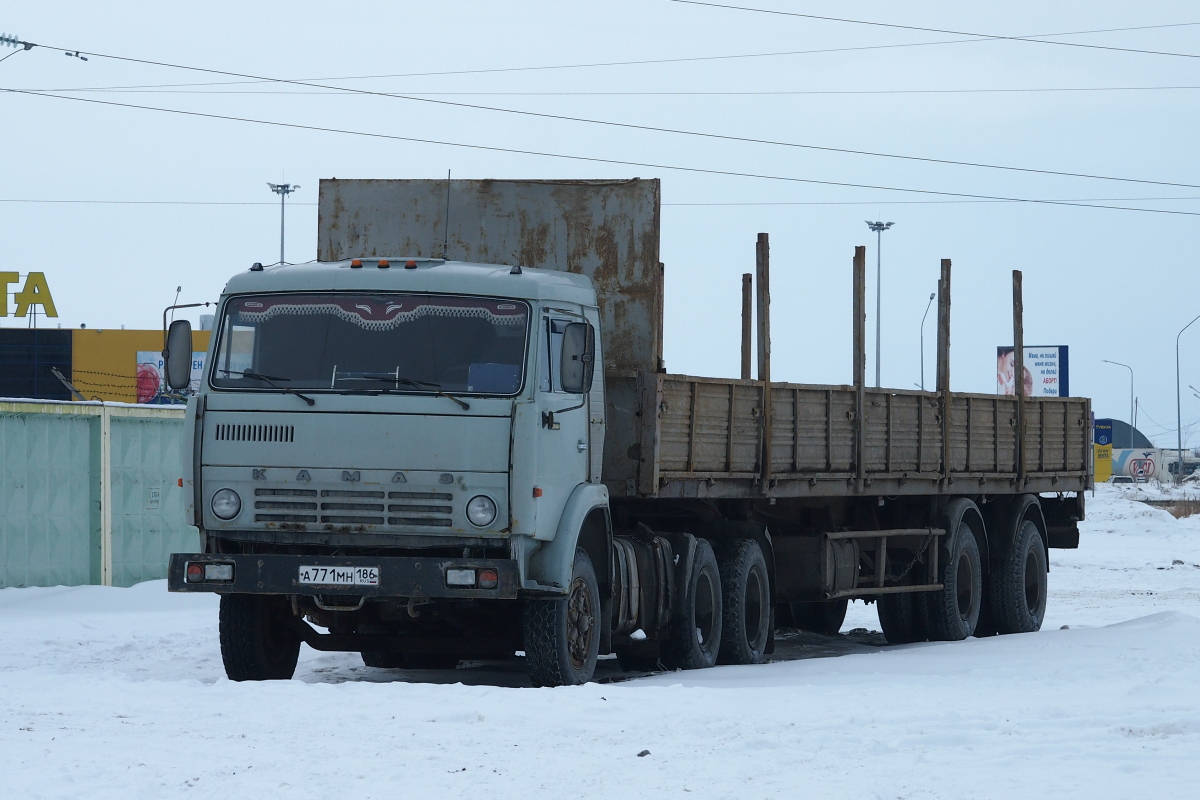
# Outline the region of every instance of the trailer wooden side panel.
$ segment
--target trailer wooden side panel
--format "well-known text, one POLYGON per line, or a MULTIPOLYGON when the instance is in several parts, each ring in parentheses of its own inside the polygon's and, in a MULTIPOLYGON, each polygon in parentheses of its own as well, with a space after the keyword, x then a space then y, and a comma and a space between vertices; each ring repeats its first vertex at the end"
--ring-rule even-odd
POLYGON ((1025 479, 1017 477, 1017 398, 959 393, 949 395, 949 463, 943 463, 943 397, 933 392, 864 389, 863 469, 860 476, 855 417, 856 395, 852 387, 771 383, 771 425, 763 417, 764 386, 761 382, 646 373, 639 378, 609 379, 609 440, 617 445, 606 463, 606 481, 615 496, 733 498, 900 494, 1003 494, 1048 491, 1082 491, 1090 486, 1087 427, 1091 403, 1085 398, 1041 398, 1025 400, 1025 479), (634 411, 624 399, 640 397, 643 404, 634 411), (637 442, 618 444, 623 436, 637 432, 637 442), (769 449, 762 446, 767 427, 772 434, 769 449))

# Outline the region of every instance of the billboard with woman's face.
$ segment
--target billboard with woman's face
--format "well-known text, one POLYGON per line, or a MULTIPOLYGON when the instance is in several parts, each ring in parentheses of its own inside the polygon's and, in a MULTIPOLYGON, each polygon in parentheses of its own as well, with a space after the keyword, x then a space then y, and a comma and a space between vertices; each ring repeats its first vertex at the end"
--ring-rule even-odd
MULTIPOLYGON (((1068 368, 1068 346, 1058 346, 1025 346, 1024 351, 1024 396, 1029 397, 1069 397, 1068 368)), ((997 347, 997 394, 1012 396, 1016 394, 1016 370, 1015 347, 997 347)))

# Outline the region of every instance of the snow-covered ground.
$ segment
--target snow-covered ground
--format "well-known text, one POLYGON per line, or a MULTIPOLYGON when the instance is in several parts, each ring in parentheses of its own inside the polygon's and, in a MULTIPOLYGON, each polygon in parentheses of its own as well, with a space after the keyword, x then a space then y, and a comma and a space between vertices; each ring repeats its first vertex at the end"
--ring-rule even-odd
MULTIPOLYGON (((1178 520, 1103 486, 1090 505, 1079 551, 1052 551, 1051 594, 1046 625, 1040 634, 882 648, 873 606, 854 604, 841 637, 791 638, 779 650, 801 658, 753 667, 728 667, 562 689, 526 689, 519 662, 424 673, 367 669, 355 655, 303 652, 296 681, 240 685, 224 679, 217 643, 215 597, 170 595, 161 581, 121 590, 91 587, 0 590, 0 797, 429 798, 721 797, 922 798, 1200 798, 1200 517, 1178 520)), ((617 674, 609 661, 601 675, 617 674)))

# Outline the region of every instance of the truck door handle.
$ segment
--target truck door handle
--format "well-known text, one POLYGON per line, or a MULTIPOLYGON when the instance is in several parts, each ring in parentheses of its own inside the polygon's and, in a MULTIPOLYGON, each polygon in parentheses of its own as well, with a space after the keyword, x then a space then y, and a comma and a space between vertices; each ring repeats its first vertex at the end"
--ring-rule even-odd
POLYGON ((585 440, 580 440, 577 444, 578 450, 581 452, 587 451, 588 445, 585 440))

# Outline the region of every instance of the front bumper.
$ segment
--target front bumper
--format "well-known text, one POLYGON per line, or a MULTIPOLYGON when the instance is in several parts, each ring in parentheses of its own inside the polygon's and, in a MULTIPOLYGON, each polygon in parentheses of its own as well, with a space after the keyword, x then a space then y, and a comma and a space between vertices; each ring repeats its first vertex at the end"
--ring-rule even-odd
POLYGON ((170 558, 168 573, 168 589, 174 592, 213 592, 223 594, 260 594, 366 598, 454 598, 513 599, 517 597, 519 574, 516 561, 501 559, 457 559, 437 557, 351 557, 266 554, 256 555, 234 554, 197 554, 175 553, 170 558), (299 583, 300 567, 378 567, 380 580, 377 585, 316 585, 299 583), (498 577, 497 587, 490 589, 446 585, 447 569, 495 570, 498 577), (234 564, 233 580, 188 582, 185 573, 188 563, 211 564, 234 564))

